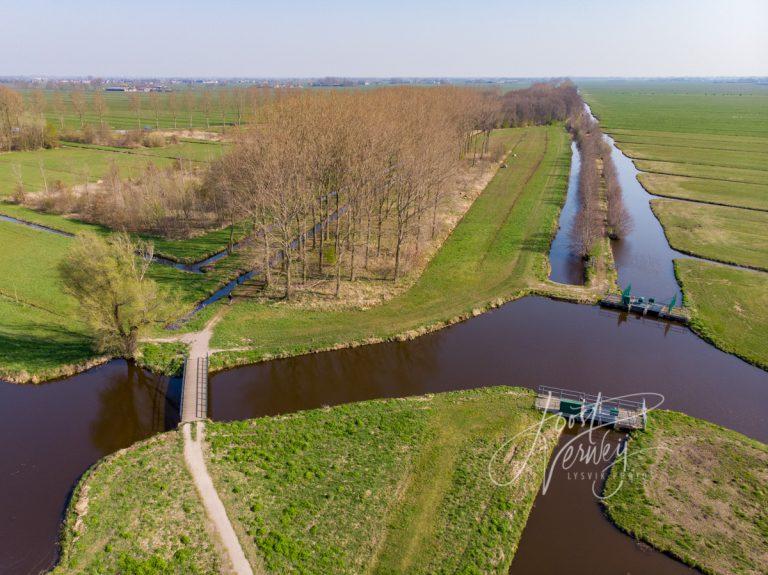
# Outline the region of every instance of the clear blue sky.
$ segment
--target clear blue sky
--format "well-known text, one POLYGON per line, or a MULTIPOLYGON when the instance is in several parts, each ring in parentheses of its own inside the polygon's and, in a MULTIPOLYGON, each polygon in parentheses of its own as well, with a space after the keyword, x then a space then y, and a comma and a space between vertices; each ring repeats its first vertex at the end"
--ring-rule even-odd
POLYGON ((0 75, 255 76, 579 76, 768 75, 768 0, 351 0, 307 1, 167 0, 0 0, 0 75))

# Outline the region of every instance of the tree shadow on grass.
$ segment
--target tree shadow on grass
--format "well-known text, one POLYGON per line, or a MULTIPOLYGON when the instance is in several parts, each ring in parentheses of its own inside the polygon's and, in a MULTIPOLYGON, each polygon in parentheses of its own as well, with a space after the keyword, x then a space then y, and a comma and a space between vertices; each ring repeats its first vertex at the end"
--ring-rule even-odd
POLYGON ((63 366, 82 363, 94 357, 93 340, 85 334, 55 324, 43 325, 33 322, 22 321, 11 326, 0 326, 0 372, 18 372, 25 371, 32 374, 38 374, 57 369, 63 366))

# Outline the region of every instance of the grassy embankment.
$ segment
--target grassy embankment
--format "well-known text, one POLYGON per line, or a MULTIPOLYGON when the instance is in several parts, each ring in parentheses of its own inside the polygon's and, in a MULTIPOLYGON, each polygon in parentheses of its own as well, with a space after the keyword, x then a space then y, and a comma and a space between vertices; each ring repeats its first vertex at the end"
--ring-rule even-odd
POLYGON ((611 493, 621 485, 616 494, 605 501, 609 515, 622 529, 706 573, 716 575, 734 574, 755 575, 766 572, 768 562, 768 446, 716 425, 675 412, 658 411, 651 414, 647 430, 635 432, 629 446, 628 474, 622 474, 621 466, 614 467, 606 484, 606 492, 611 493))
POLYGON ((51 573, 58 575, 92 573, 157 574, 221 574, 221 555, 215 547, 215 535, 208 530, 206 516, 183 460, 181 435, 177 432, 170 432, 139 443, 105 458, 84 475, 73 494, 62 534, 60 563, 51 573))
MULTIPOLYGON (((768 264, 768 99, 768 89, 762 86, 743 84, 633 82, 620 84, 587 83, 582 87, 592 108, 622 150, 633 159, 641 173, 639 180, 650 193, 685 201, 654 201, 653 207, 663 226, 672 247, 699 257, 767 270, 768 264)), ((768 272, 731 269, 695 261, 678 261, 676 267, 687 303, 693 310, 693 329, 720 347, 765 368, 768 364, 768 308, 765 304, 768 272)))
MULTIPOLYGON (((497 388, 396 400, 373 401, 304 412, 288 416, 208 425, 209 468, 249 559, 272 573, 507 573, 557 434, 550 424, 518 485, 496 488, 488 477, 488 465, 494 452, 523 428, 537 425, 539 416, 532 407, 533 393, 521 389, 497 388)), ((524 459, 531 437, 508 453, 507 472, 524 459)))
POLYGON ((214 348, 249 348, 245 351, 220 352, 211 356, 214 368, 257 361, 280 355, 292 355, 357 343, 373 342, 395 337, 410 337, 454 322, 504 301, 530 293, 543 293, 557 297, 593 301, 608 282, 596 277, 596 287, 584 288, 554 284, 548 281, 548 252, 566 190, 570 156, 567 133, 559 126, 518 129, 526 134, 516 150, 516 156, 508 158, 509 169, 499 170, 410 289, 387 302, 369 309, 311 310, 280 303, 264 303, 245 300, 231 307, 216 328, 212 344, 214 348))

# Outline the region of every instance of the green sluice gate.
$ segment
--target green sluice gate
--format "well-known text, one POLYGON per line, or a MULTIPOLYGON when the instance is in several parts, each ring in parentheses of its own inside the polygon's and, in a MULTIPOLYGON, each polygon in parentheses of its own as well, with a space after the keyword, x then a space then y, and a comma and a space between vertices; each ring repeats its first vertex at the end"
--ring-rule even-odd
POLYGON ((578 401, 562 399, 560 402, 560 412, 564 415, 580 415, 582 407, 582 403, 578 401))

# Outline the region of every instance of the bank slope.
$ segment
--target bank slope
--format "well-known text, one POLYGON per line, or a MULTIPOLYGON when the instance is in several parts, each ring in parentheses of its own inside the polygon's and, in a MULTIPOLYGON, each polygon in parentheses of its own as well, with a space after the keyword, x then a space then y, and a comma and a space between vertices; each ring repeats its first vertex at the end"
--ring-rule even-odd
POLYGON ((191 478, 184 466, 180 433, 174 432, 157 436, 107 457, 88 471, 75 490, 66 518, 61 545, 61 560, 51 575, 113 573, 136 574, 168 574, 175 573, 215 575, 222 572, 220 556, 214 544, 215 538, 207 528, 207 520, 191 478))

